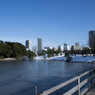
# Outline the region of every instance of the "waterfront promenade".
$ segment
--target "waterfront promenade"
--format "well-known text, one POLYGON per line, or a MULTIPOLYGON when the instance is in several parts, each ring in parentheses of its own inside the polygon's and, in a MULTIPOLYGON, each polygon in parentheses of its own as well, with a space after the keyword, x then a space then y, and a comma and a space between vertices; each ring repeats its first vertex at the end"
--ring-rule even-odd
POLYGON ((95 85, 85 94, 88 95, 95 95, 95 85))

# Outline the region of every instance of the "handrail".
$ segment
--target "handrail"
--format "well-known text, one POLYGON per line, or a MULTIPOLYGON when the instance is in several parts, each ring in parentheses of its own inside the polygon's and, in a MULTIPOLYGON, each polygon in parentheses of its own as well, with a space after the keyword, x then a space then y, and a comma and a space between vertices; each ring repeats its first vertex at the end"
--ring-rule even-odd
POLYGON ((78 95, 82 94, 80 95, 82 95, 86 93, 95 83, 95 79, 94 81, 95 77, 95 69, 93 69, 84 73, 79 76, 73 78, 65 82, 60 84, 45 91, 44 90, 42 94, 39 95, 46 95, 50 94, 63 87, 70 84, 71 83, 77 80, 78 82, 78 84, 74 87, 72 88, 68 91, 63 94, 64 95, 71 95, 77 91, 78 91, 78 95), (81 86, 82 87, 90 81, 91 82, 90 86, 86 87, 87 88, 82 91, 80 91, 81 86), (80 78, 88 74, 90 74, 91 72, 91 76, 87 78, 81 82, 80 83, 80 78))
POLYGON ((42 95, 44 94, 47 95, 63 87, 67 85, 73 81, 74 81, 79 77, 75 77, 75 78, 69 80, 63 83, 52 88, 48 90, 44 91, 42 95))

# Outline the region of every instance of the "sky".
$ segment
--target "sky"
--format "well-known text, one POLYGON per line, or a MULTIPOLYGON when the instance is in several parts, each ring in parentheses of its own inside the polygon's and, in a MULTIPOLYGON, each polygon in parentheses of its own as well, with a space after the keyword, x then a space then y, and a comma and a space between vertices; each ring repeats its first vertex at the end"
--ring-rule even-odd
POLYGON ((84 45, 86 46, 88 42, 89 36, 88 37, 88 32, 92 30, 95 30, 95 0, 0 0, 0 40, 7 41, 15 42, 19 42, 25 45, 25 40, 31 40, 31 45, 33 46, 37 46, 37 38, 42 38, 43 40, 43 46, 51 46, 58 47, 58 45, 62 45, 65 43, 69 43, 71 47, 71 45, 75 45, 75 42, 79 42, 81 46, 84 45))

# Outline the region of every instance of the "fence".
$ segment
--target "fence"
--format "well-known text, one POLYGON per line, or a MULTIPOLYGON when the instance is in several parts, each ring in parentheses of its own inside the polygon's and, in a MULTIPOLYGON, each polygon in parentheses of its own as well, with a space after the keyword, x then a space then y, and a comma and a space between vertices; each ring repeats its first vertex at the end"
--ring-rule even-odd
MULTIPOLYGON (((62 88, 67 85, 68 85, 73 82, 77 80, 77 85, 69 90, 69 91, 66 92, 62 95, 71 95, 76 92, 78 91, 78 95, 84 95, 95 83, 95 69, 88 71, 84 73, 79 76, 73 78, 65 82, 60 84, 45 91, 42 91, 44 92, 39 95, 47 95, 51 94, 56 91, 62 88), (88 74, 90 74, 90 76, 85 79, 86 80, 80 81, 81 78, 87 75, 88 74), (85 85, 86 85, 85 89, 80 89, 85 85), (87 85, 85 84, 90 83, 87 85)), ((37 92, 37 86, 35 87, 36 89, 35 88, 36 95, 38 95, 37 92)))

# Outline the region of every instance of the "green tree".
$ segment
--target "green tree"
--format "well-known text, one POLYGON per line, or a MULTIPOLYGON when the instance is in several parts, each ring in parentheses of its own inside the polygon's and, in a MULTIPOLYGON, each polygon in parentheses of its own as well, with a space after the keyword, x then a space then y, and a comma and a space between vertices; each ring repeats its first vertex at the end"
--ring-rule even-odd
POLYGON ((54 57, 54 53, 55 51, 50 49, 47 51, 48 57, 54 57))
POLYGON ((25 46, 21 45, 23 44, 18 43, 14 43, 13 45, 13 49, 14 57, 24 57, 22 56, 26 55, 26 50, 25 46))
POLYGON ((29 50, 27 52, 27 56, 29 59, 33 59, 33 57, 36 57, 36 54, 29 50))
POLYGON ((3 46, 3 41, 1 39, 0 41, 0 46, 2 44, 3 46))
POLYGON ((9 42, 5 41, 7 42, 0 41, 0 58, 7 58, 11 57, 19 59, 22 59, 24 55, 25 56, 29 56, 27 57, 32 58, 36 56, 35 53, 34 53, 31 51, 26 51, 26 50, 25 46, 20 43, 16 42, 9 42))

